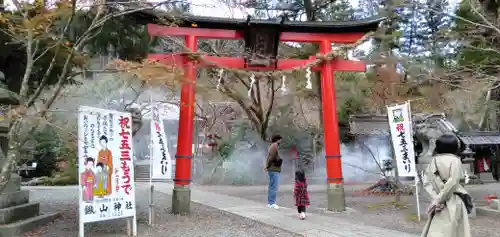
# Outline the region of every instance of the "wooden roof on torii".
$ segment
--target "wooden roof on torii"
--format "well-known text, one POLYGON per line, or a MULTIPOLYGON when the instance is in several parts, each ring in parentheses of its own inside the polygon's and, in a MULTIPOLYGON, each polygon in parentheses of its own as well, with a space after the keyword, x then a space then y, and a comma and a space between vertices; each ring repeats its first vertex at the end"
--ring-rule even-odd
MULTIPOLYGON (((302 42, 325 42, 347 44, 357 43, 366 33, 375 31, 385 18, 378 17, 357 21, 340 22, 322 21, 313 22, 301 21, 288 21, 287 17, 283 15, 280 19, 268 20, 254 19, 249 16, 245 19, 237 19, 210 17, 204 17, 188 15, 173 16, 153 9, 140 11, 131 14, 139 24, 151 24, 148 26, 150 36, 160 36, 164 34, 175 36, 195 35, 201 38, 244 40, 246 54, 243 62, 238 62, 238 67, 242 66, 246 69, 261 69, 282 70, 296 64, 304 65, 309 62, 314 62, 314 58, 305 61, 295 62, 287 62, 291 65, 283 66, 277 59, 279 41, 302 42), (160 25, 172 25, 169 30, 160 25)), ((346 71, 365 71, 365 66, 358 63, 358 67, 351 66, 346 71)), ((150 55, 157 60, 168 64, 168 60, 162 60, 166 55, 150 55)), ((231 64, 236 63, 233 58, 231 64)), ((317 70, 313 66, 312 70, 317 70)))
POLYGON ((172 16, 164 12, 153 10, 145 10, 131 14, 139 23, 146 24, 164 24, 165 21, 170 22, 175 22, 178 27, 191 27, 195 25, 196 28, 215 29, 238 30, 245 30, 248 26, 273 27, 278 27, 281 32, 312 33, 357 33, 375 31, 378 27, 381 21, 385 19, 384 17, 374 17, 367 19, 356 21, 346 21, 342 22, 336 21, 288 21, 286 15, 276 20, 267 20, 255 19, 249 16, 245 19, 239 19, 212 17, 194 16, 190 15, 172 16))

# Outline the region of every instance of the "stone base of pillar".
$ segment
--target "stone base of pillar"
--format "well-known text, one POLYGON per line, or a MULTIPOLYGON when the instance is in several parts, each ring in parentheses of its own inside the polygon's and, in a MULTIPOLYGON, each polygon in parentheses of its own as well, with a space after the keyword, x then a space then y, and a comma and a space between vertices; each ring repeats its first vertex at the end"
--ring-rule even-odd
POLYGON ((345 193, 343 183, 339 184, 328 184, 327 189, 327 195, 328 205, 327 207, 328 211, 338 212, 342 212, 346 211, 345 197, 345 193))
POLYGON ((9 182, 0 195, 0 237, 22 236, 24 232, 26 232, 47 224, 60 216, 59 213, 40 213, 39 203, 29 202, 29 190, 21 190, 20 185, 20 177, 16 174, 12 174, 9 182))
POLYGON ((187 184, 186 186, 182 185, 175 185, 173 190, 172 199, 172 210, 173 214, 189 214, 190 212, 191 196, 191 191, 189 186, 187 184))

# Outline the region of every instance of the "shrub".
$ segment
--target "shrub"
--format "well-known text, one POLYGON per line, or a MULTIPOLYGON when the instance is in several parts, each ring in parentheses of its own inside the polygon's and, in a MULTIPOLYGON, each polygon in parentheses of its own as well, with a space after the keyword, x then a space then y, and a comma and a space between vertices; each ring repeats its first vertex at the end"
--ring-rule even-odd
POLYGON ((22 165, 24 164, 31 165, 33 161, 37 163, 36 171, 30 172, 30 176, 34 177, 51 176, 55 172, 57 167, 56 160, 61 143, 59 137, 53 127, 45 126, 39 130, 34 132, 32 138, 28 141, 28 145, 24 149, 20 150, 21 155, 27 158, 19 160, 18 165, 22 165))

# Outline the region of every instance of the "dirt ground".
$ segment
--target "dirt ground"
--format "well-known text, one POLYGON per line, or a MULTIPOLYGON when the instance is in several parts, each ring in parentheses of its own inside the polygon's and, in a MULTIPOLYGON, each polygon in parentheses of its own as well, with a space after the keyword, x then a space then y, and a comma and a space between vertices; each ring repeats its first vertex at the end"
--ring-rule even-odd
MULTIPOLYGON (((190 215, 173 215, 170 210, 171 196, 159 192, 155 193, 155 223, 153 227, 148 226, 148 195, 140 195, 148 192, 148 189, 138 188, 136 197, 138 221, 138 236, 145 237, 225 237, 265 237, 269 236, 284 237, 296 237, 301 236, 278 228, 199 204, 192 202, 190 215)), ((78 219, 78 195, 77 186, 71 187, 26 187, 30 192, 31 202, 40 202, 41 212, 61 212, 61 217, 49 224, 24 234, 24 237, 77 237, 79 228, 78 219)), ((85 224, 85 236, 98 237, 121 237, 126 236, 126 221, 122 219, 85 224)))

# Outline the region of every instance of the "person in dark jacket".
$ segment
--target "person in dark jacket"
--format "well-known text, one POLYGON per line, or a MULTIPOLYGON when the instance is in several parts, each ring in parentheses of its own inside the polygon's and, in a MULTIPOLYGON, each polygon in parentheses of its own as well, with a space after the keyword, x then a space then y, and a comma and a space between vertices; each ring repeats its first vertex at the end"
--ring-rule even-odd
POLYGON ((306 207, 310 205, 310 203, 307 188, 307 184, 306 180, 305 173, 303 170, 299 170, 295 172, 295 178, 294 193, 295 201, 299 215, 299 218, 303 220, 306 218, 306 207))
POLYGON ((268 207, 275 209, 279 209, 279 207, 276 203, 276 198, 280 180, 280 175, 282 162, 283 162, 278 153, 278 146, 282 139, 281 135, 274 135, 272 138, 272 142, 269 147, 266 161, 264 171, 268 173, 269 178, 268 195, 268 207))

